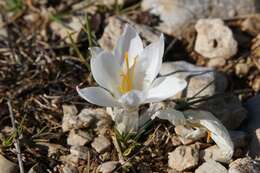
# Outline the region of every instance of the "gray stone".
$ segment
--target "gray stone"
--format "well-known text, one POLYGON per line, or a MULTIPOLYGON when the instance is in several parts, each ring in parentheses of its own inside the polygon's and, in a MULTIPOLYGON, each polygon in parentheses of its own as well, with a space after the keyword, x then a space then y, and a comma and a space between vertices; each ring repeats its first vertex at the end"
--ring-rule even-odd
POLYGON ((62 128, 63 132, 66 132, 70 130, 75 126, 77 125, 78 121, 76 116, 78 112, 77 108, 73 105, 62 105, 63 113, 62 128))
POLYGON ((101 134, 104 135, 108 129, 111 129, 113 123, 112 120, 111 116, 107 114, 106 110, 104 109, 95 109, 93 113, 94 113, 96 121, 95 126, 95 130, 97 134, 101 134))
POLYGON ((216 67, 221 67, 225 66, 226 62, 226 59, 222 58, 211 58, 213 59, 209 59, 209 61, 207 63, 207 67, 218 68, 216 67))
POLYGON ((102 48, 107 49, 105 50, 111 51, 113 50, 117 42, 117 41, 122 33, 124 28, 126 24, 129 24, 133 26, 147 42, 153 42, 159 40, 160 34, 148 26, 136 24, 136 23, 125 17, 121 17, 115 16, 117 17, 110 17, 108 20, 108 24, 105 29, 103 34, 100 40, 98 41, 102 48))
POLYGON ((152 14, 159 15, 162 22, 158 28, 162 31, 170 35, 179 36, 185 33, 193 28, 193 24, 199 19, 204 18, 220 18, 225 19, 232 18, 236 16, 242 16, 247 14, 254 13, 256 9, 254 1, 250 0, 220 0, 216 1, 204 0, 163 0, 165 1, 157 0, 143 0, 141 6, 143 10, 149 10, 152 14))
POLYGON ((18 166, 14 163, 6 159, 4 156, 0 155, 0 168, 1 172, 6 173, 18 173, 19 171, 19 170, 18 166))
POLYGON ((91 144, 92 147, 99 153, 103 153, 109 149, 110 149, 111 145, 110 139, 109 141, 105 136, 101 135, 97 137, 96 137, 92 143, 91 144))
POLYGON ((255 161, 250 158, 246 158, 248 157, 244 158, 241 158, 236 160, 229 165, 229 168, 228 173, 259 173, 260 171, 260 162, 255 161))
POLYGON ((168 160, 168 164, 170 168, 175 169, 178 171, 185 171, 193 168, 197 166, 199 161, 199 151, 195 147, 187 146, 178 146, 173 152, 169 153, 168 160))
POLYGON ((75 105, 62 105, 63 112, 63 116, 68 117, 73 116, 77 116, 75 115, 79 112, 78 111, 75 105))
POLYGON ((88 148, 84 146, 73 146, 70 148, 70 152, 72 156, 73 155, 79 159, 86 160, 88 159, 90 152, 88 148))
POLYGON ((242 30, 247 32, 254 36, 256 36, 259 32, 260 34, 260 15, 258 14, 254 14, 248 17, 242 22, 241 26, 242 30))
POLYGON ((176 147, 177 146, 181 145, 182 143, 178 136, 175 136, 175 135, 171 137, 171 139, 172 145, 176 147))
POLYGON ((228 59, 235 55, 237 51, 237 43, 233 36, 232 32, 228 27, 224 25, 224 22, 220 19, 201 19, 196 23, 195 27, 197 32, 197 36, 195 44, 195 51, 196 51, 204 57, 207 58, 217 58, 228 59))
POLYGON ((90 127, 94 120, 94 118, 97 113, 94 109, 83 109, 78 115, 79 119, 82 123, 85 128, 90 127))
POLYGON ((176 134, 180 136, 185 136, 193 132, 193 129, 185 127, 186 126, 181 125, 177 125, 177 127, 176 125, 174 129, 176 134))
POLYGON ((73 146, 82 146, 92 141, 93 137, 93 135, 89 132, 84 131, 80 130, 71 130, 67 139, 67 144, 73 146))
POLYGON ((260 159, 260 115, 260 95, 258 94, 247 101, 245 106, 248 111, 248 119, 247 123, 244 128, 249 134, 252 138, 251 142, 249 146, 249 154, 251 157, 260 159))
POLYGON ((164 76, 173 75, 179 78, 184 79, 188 82, 188 85, 186 89, 181 93, 174 96, 174 98, 187 97, 192 97, 199 92, 200 92, 197 96, 211 96, 217 93, 221 93, 224 92, 227 86, 227 81, 225 77, 221 74, 215 71, 214 69, 210 68, 196 66, 187 62, 183 61, 175 61, 177 62, 173 62, 163 63, 160 71, 160 75, 164 76), (201 92, 200 91, 204 88, 206 88, 201 92))
POLYGON ((210 160, 204 163, 195 170, 195 173, 210 173, 208 172, 215 173, 227 173, 227 169, 219 163, 212 160, 210 160))
POLYGON ((183 173, 174 169, 169 169, 168 168, 167 173, 183 173))
POLYGON ((119 162, 115 161, 107 161, 109 162, 102 163, 99 167, 99 171, 103 173, 111 173, 120 165, 119 162))
POLYGON ((211 146, 205 149, 200 151, 200 159, 204 160, 205 161, 214 160, 219 162, 223 162, 224 163, 229 162, 229 159, 228 161, 225 155, 224 156, 222 152, 217 145, 212 145, 214 146, 211 146))
POLYGON ((246 75, 248 74, 246 73, 248 73, 250 69, 250 65, 246 63, 237 63, 235 66, 235 72, 237 76, 242 77, 246 75))

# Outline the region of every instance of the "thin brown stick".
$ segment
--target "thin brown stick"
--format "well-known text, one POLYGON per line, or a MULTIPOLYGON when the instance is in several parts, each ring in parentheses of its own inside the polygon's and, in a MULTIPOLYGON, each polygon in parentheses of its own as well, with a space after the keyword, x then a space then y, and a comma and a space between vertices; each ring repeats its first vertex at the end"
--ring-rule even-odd
MULTIPOLYGON (((20 146, 19 139, 16 138, 14 142, 14 145, 16 149, 18 162, 19 164, 20 173, 24 173, 24 168, 22 160, 21 151, 20 146)), ((15 119, 13 114, 12 107, 10 100, 8 100, 7 103, 9 111, 9 113, 11 120, 12 125, 14 132, 17 132, 17 129, 15 125, 15 119)))
POLYGON ((118 153, 119 162, 122 164, 126 163, 125 162, 123 155, 121 151, 121 149, 115 136, 116 135, 112 135, 112 137, 111 135, 112 141, 116 150, 118 153))

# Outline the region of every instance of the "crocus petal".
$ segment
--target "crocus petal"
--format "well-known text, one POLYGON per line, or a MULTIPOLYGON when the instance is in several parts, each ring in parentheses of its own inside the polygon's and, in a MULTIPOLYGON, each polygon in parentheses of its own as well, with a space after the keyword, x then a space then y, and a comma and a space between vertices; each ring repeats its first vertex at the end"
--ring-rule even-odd
POLYGON ((104 88, 105 88, 117 96, 118 94, 118 88, 120 81, 120 73, 121 69, 119 64, 118 63, 112 55, 113 54, 104 51, 100 53, 98 53, 99 51, 94 52, 99 54, 95 57, 92 57, 91 60, 91 70, 94 78, 97 83, 104 88))
POLYGON ((80 90, 77 86, 77 91, 80 96, 87 101, 93 104, 101 106, 110 107, 120 106, 120 105, 109 92, 104 89, 100 87, 89 87, 81 89, 80 90))
POLYGON ((156 112, 154 115, 152 115, 151 119, 155 119, 157 117, 160 119, 164 120, 168 120, 170 122, 174 125, 176 126, 179 125, 184 125, 186 124, 186 120, 183 113, 174 109, 170 108, 156 112))
POLYGON ((145 89, 150 86, 153 81, 158 74, 162 64, 162 59, 164 51, 164 37, 162 34, 157 42, 152 43, 146 47, 142 53, 141 54, 136 64, 136 77, 134 83, 135 81, 135 87, 139 89, 145 89))
POLYGON ((188 110, 184 112, 184 114, 188 121, 192 123, 199 124, 203 126, 209 131, 211 132, 211 137, 220 149, 220 153, 221 151, 223 154, 223 160, 217 160, 223 162, 227 162, 232 158, 234 150, 233 142, 232 141, 227 130, 217 118, 212 114, 210 112, 198 110, 188 110))
POLYGON ((190 133, 185 135, 184 138, 190 139, 194 141, 198 140, 206 136, 207 132, 207 130, 203 127, 192 127, 196 129, 194 130, 190 133))
POLYGON ((116 47, 114 51, 114 55, 117 60, 121 65, 126 64, 125 61, 124 57, 126 52, 128 53, 129 64, 130 68, 134 63, 134 58, 140 55, 140 54, 143 50, 143 44, 141 39, 139 35, 133 27, 129 25, 126 25, 124 29, 124 31, 122 35, 119 39, 116 45, 116 47))
POLYGON ((146 103, 153 102, 158 102, 166 99, 171 97, 175 95, 186 87, 187 83, 185 80, 180 79, 173 76, 169 76, 165 77, 161 77, 156 79, 153 83, 151 87, 152 88, 148 90, 147 97, 145 101, 146 103))
POLYGON ((126 108, 130 109, 134 109, 138 107, 143 102, 144 98, 145 97, 143 92, 137 90, 133 90, 125 94, 120 97, 119 101, 123 106, 124 104, 126 108))
POLYGON ((91 54, 92 58, 94 58, 98 56, 98 55, 104 51, 102 48, 96 47, 92 47, 90 48, 89 49, 89 50, 91 54))

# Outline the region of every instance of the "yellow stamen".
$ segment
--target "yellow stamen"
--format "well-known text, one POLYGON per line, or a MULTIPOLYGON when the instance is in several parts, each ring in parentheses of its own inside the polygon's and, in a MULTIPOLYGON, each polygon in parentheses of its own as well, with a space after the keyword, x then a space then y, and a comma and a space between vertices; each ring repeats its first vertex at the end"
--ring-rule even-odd
POLYGON ((120 86, 119 87, 119 91, 123 94, 129 92, 131 89, 132 91, 133 85, 134 75, 134 71, 135 69, 134 68, 136 63, 136 59, 135 59, 132 70, 132 74, 131 71, 129 64, 128 52, 126 52, 124 57, 126 65, 126 73, 122 73, 121 76, 122 77, 120 86))

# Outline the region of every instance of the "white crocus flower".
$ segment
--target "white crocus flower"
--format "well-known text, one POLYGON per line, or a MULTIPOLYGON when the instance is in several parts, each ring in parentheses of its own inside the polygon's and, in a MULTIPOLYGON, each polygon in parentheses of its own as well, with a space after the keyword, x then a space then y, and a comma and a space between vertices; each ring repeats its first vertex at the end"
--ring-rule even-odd
POLYGON ((139 126, 137 121, 138 117, 137 109, 142 104, 161 101, 173 96, 182 90, 186 87, 186 81, 177 78, 172 76, 156 78, 162 65, 162 59, 164 51, 164 38, 162 34, 160 39, 144 48, 140 37, 133 27, 126 25, 126 26, 122 35, 119 39, 113 53, 108 52, 100 48, 96 47, 90 49, 92 54, 91 63, 91 70, 94 78, 100 87, 89 87, 77 90, 80 96, 89 102, 101 106, 110 107, 123 108, 123 112, 116 113, 113 117, 116 123, 121 122, 122 127, 122 131, 127 131, 131 129, 135 130, 139 126))
POLYGON ((233 155, 234 150, 234 146, 229 134, 227 130, 221 122, 211 113, 206 111, 198 110, 189 110, 182 112, 175 110, 171 108, 168 108, 168 109, 160 111, 156 113, 152 116, 152 120, 156 117, 166 120, 170 121, 173 125, 177 126, 178 125, 183 125, 194 128, 195 130, 189 134, 187 134, 186 138, 195 139, 199 139, 198 135, 201 135, 205 129, 208 133, 208 137, 212 138, 213 140, 217 145, 218 146, 221 153, 222 154, 218 161, 222 162, 226 162, 230 161, 233 155))

